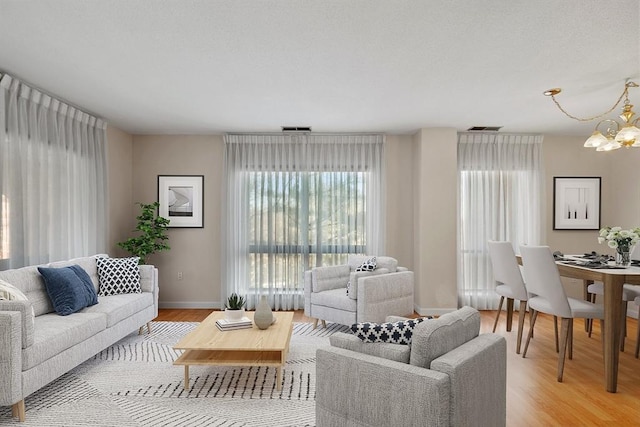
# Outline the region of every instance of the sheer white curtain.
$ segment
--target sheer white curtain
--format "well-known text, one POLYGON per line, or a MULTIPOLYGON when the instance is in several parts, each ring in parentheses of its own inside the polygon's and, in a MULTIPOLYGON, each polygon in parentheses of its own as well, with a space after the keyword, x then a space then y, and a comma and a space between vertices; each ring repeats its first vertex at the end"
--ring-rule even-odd
POLYGON ((0 189, 2 200, 0 207, 0 268, 13 268, 102 252, 106 250, 107 223, 106 216, 106 123, 36 90, 8 75, 3 75, 0 81, 0 189))
POLYGON ((495 287, 487 246, 487 240, 504 240, 512 242, 516 251, 521 244, 538 245, 544 242, 544 176, 542 146, 542 135, 525 135, 460 133, 458 140, 459 205, 460 212, 459 233, 458 287, 459 304, 472 306, 478 309, 497 309, 498 298, 494 291, 495 287))
POLYGON ((382 254, 384 249, 383 135, 326 135, 314 134, 225 135, 226 188, 223 247, 223 275, 222 298, 233 292, 248 296, 248 308, 255 306, 260 295, 267 295, 272 308, 279 310, 299 309, 303 307, 303 272, 313 266, 344 263, 349 253, 382 254))

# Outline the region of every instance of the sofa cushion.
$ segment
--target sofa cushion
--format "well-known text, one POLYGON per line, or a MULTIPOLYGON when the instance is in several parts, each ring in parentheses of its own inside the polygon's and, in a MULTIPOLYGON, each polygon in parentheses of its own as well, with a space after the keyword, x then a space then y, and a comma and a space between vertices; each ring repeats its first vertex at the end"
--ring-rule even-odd
POLYGON ((314 267, 312 270, 312 292, 321 292, 342 287, 343 294, 349 278, 350 269, 348 265, 338 265, 336 266, 314 267))
POLYGON ((153 294, 148 292, 137 294, 123 294, 107 296, 101 296, 99 299, 99 304, 89 307, 81 311, 81 313, 100 313, 106 315, 106 326, 109 328, 115 325, 119 322, 141 311, 147 307, 153 305, 153 294))
POLYGON ((54 312, 53 306, 45 288, 44 281, 37 269, 37 266, 28 266, 23 268, 0 271, 0 279, 4 280, 22 291, 31 303, 33 307, 35 315, 38 316, 44 314, 54 312))
POLYGON ((28 301, 26 295, 19 289, 4 280, 0 279, 0 300, 11 300, 28 301))
POLYGON ((106 318, 103 314, 78 312, 68 316, 60 316, 54 313, 37 316, 35 320, 34 337, 33 344, 22 351, 23 363, 23 371, 34 367, 65 350, 93 336, 106 328, 106 318))
POLYGON ((70 260, 51 262, 46 266, 55 268, 64 267, 74 265, 78 265, 87 273, 90 278, 96 292, 97 294, 99 287, 99 282, 97 270, 96 258, 106 258, 110 257, 106 254, 99 254, 91 256, 75 258, 70 260))
POLYGON ((129 293, 141 293, 140 282, 139 257, 131 257, 129 258, 96 258, 99 281, 99 295, 105 296, 129 293))
POLYGON ((408 319, 395 322, 377 323, 368 322, 358 323, 351 325, 351 330, 357 338, 361 339, 364 343, 387 343, 407 345, 411 344, 412 337, 414 328, 426 318, 418 318, 416 319, 408 319))
POLYGON ((344 289, 340 288, 321 292, 315 292, 311 294, 311 304, 331 307, 337 309, 353 312, 356 312, 357 301, 350 298, 346 295, 344 289))
POLYGON ((430 368, 431 362, 435 359, 468 341, 478 336, 480 328, 480 314, 476 309, 469 307, 464 307, 460 309, 442 316, 436 319, 424 322, 415 327, 412 340, 410 364, 426 368, 430 368))
POLYGON ((97 303, 97 296, 91 280, 85 271, 77 265, 58 268, 42 267, 38 267, 38 270, 43 277, 48 294, 52 301, 55 311, 59 314, 65 316, 97 303))
POLYGON ((410 353, 410 347, 405 345, 401 345, 385 343, 378 343, 374 345, 365 343, 354 335, 338 332, 333 334, 329 337, 331 346, 337 347, 353 351, 403 363, 409 363, 410 353))

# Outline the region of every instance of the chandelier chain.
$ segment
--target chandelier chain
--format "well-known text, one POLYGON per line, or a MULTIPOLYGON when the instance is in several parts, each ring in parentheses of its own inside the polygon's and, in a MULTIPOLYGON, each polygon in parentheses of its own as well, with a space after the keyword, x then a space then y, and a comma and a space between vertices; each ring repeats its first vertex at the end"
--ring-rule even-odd
POLYGON ((560 105, 556 99, 554 95, 550 95, 553 101, 559 109, 563 113, 570 118, 578 121, 585 122, 592 121, 603 117, 612 112, 620 103, 625 96, 628 95, 628 88, 627 85, 620 96, 615 103, 610 109, 603 113, 599 115, 591 117, 585 118, 580 118, 570 114, 564 109, 560 105))

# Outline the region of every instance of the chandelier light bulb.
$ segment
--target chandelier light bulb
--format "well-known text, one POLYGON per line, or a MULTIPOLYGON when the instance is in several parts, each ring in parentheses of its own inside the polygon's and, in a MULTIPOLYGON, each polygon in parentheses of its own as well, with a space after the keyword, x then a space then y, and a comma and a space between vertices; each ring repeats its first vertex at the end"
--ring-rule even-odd
POLYGON ((584 147, 591 148, 595 148, 599 147, 608 143, 608 139, 599 131, 595 130, 591 136, 585 141, 584 146, 584 147))
POLYGON ((636 140, 640 139, 640 129, 633 125, 627 125, 622 128, 616 135, 615 140, 616 141, 626 146, 631 146, 636 140))
POLYGON ((612 140, 607 143, 596 148, 596 151, 612 151, 621 148, 622 146, 618 141, 612 140))

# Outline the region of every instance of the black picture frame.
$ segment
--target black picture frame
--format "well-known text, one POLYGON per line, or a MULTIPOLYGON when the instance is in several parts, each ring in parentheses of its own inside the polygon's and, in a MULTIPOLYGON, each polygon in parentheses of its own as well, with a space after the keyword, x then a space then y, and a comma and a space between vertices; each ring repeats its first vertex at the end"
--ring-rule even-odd
POLYGON ((601 177, 554 177, 553 206, 553 230, 599 230, 601 227, 601 177))
POLYGON ((169 228, 204 228, 204 175, 158 175, 158 194, 159 210, 158 214, 163 217, 169 219, 169 228))

